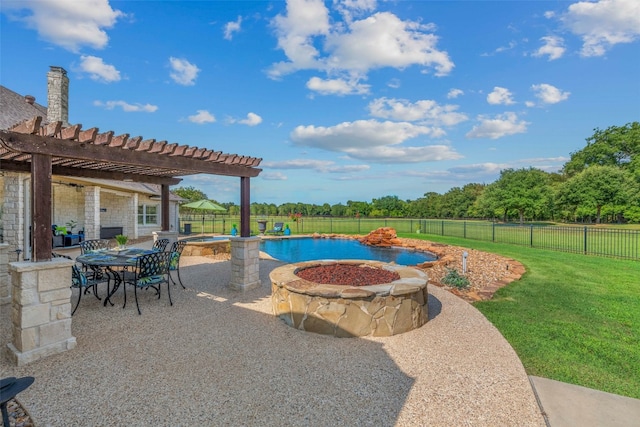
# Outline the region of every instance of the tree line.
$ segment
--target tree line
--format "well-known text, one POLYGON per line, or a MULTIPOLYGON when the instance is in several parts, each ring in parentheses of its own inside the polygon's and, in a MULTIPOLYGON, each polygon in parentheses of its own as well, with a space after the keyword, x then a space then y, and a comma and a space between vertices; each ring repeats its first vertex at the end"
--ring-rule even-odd
MULTIPOLYGON (((506 221, 543 220, 573 222, 623 222, 640 223, 640 122, 633 122, 622 126, 612 126, 604 130, 596 128, 593 135, 587 138, 585 147, 571 154, 570 158, 559 172, 550 173, 537 168, 505 169, 500 172, 500 176, 493 184, 470 183, 460 187, 455 187, 444 193, 428 192, 416 200, 402 200, 392 194, 367 201, 350 201, 334 204, 284 203, 280 205, 261 203, 251 203, 251 215, 276 215, 285 216, 298 213, 307 216, 362 217, 406 217, 452 219, 478 218, 506 221)), ((181 187, 172 191, 189 202, 208 197, 193 187, 181 187)), ((239 215, 239 206, 233 203, 220 203, 232 215, 239 215)), ((181 207, 181 213, 190 213, 185 209, 181 207)))

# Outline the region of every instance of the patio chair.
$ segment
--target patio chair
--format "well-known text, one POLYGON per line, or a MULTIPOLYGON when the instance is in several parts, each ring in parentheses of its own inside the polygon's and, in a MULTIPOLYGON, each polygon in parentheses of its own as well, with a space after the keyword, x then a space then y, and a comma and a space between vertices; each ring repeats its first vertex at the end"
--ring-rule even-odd
POLYGON ((159 299, 161 295, 161 285, 166 282, 170 305, 173 305, 170 294, 169 277, 169 267, 171 252, 155 252, 150 254, 139 256, 136 265, 136 269, 133 275, 133 280, 125 278, 124 301, 123 309, 126 307, 126 284, 133 285, 136 304, 139 315, 141 315, 141 311, 139 307, 137 292, 137 288, 145 289, 152 288, 156 290, 159 299))
POLYGON ((101 300, 97 292, 97 285, 105 281, 101 279, 95 279, 87 276, 77 265, 72 265, 72 288, 78 288, 79 292, 77 301, 74 309, 71 314, 73 316, 79 305, 83 293, 87 293, 93 287, 93 292, 97 299, 101 300))
POLYGON ((169 239, 165 238, 163 238, 155 241, 151 249, 161 252, 161 251, 165 251, 165 249, 169 242, 169 239))
POLYGON ((183 288, 183 289, 187 289, 184 285, 181 280, 180 273, 179 264, 182 253, 187 242, 183 240, 184 241, 177 241, 173 243, 170 249, 171 257, 170 264, 170 272, 169 276, 171 281, 176 285, 178 283, 172 278, 171 271, 176 271, 178 277, 178 281, 183 288))
POLYGON ((282 222, 277 222, 275 223, 274 224, 274 228, 270 230, 265 231, 265 233, 274 234, 282 234, 284 231, 284 223, 282 222))
MULTIPOLYGON (((81 255, 94 251, 108 249, 111 245, 110 240, 106 239, 94 239, 92 240, 86 240, 79 243, 81 255)), ((86 266, 84 267, 85 275, 90 269, 91 271, 90 275, 92 279, 107 281, 109 280, 109 278, 102 268, 94 266, 90 266, 87 268, 86 266)))

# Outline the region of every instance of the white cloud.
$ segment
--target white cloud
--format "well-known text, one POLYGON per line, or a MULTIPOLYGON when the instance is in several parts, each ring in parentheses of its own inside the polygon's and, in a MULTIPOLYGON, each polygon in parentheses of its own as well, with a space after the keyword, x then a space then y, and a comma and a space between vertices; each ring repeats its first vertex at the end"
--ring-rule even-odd
POLYGON ((198 74, 201 70, 194 64, 192 64, 185 59, 171 57, 169 58, 171 69, 174 70, 170 73, 170 77, 177 83, 181 85, 188 86, 194 85, 198 74))
POLYGON ((387 86, 395 89, 399 88, 401 85, 401 84, 400 80, 396 78, 392 78, 387 84, 387 86))
POLYGON ((93 56, 83 56, 79 57, 81 61, 80 66, 81 71, 89 73, 91 79, 99 81, 107 82, 107 83, 121 80, 120 73, 113 65, 105 64, 101 58, 93 56))
POLYGON ((548 54, 548 60, 550 61, 555 60, 561 58, 564 54, 566 50, 563 45, 564 41, 561 37, 555 36, 545 36, 540 39, 544 44, 536 51, 533 54, 534 57, 541 57, 548 54))
POLYGON ((640 38, 640 2, 636 0, 602 0, 594 2, 581 1, 570 5, 567 11, 559 19, 575 34, 582 38, 583 44, 580 55, 587 57, 604 55, 608 49, 619 43, 630 43, 640 38))
POLYGON ((121 108, 125 112, 155 112, 158 108, 157 106, 149 104, 141 104, 139 103, 131 104, 124 101, 108 101, 104 102, 100 101, 94 101, 93 105, 103 107, 108 110, 112 110, 117 107, 121 108))
POLYGON ((240 16, 239 15, 237 21, 233 22, 229 22, 225 25, 224 32, 224 39, 228 40, 232 40, 233 36, 233 33, 239 32, 241 29, 242 17, 240 16))
POLYGON ((280 172, 266 172, 266 171, 262 173, 261 172, 260 177, 264 180, 283 181, 288 179, 288 177, 280 172))
POLYGON ((514 41, 510 41, 508 45, 506 46, 501 46, 495 49, 493 52, 489 53, 482 53, 481 56, 486 57, 493 56, 497 53, 500 53, 514 49, 517 45, 518 44, 514 41))
POLYGON ((197 114, 189 116, 188 115, 188 120, 193 123, 199 124, 212 123, 216 121, 215 116, 206 110, 197 110, 197 114))
POLYGON ((447 94, 447 98, 450 99, 454 99, 464 94, 464 93, 465 92, 460 89, 452 88, 447 94))
POLYGON ((314 170, 323 173, 348 173, 365 171, 370 169, 370 165, 337 165, 332 161, 305 159, 294 159, 290 160, 270 162, 264 162, 260 165, 266 168, 279 169, 293 169, 314 170))
POLYGON ((28 27, 36 30, 42 38, 54 44, 76 53, 81 46, 88 46, 97 49, 102 49, 107 45, 109 38, 105 30, 113 27, 118 19, 124 15, 121 11, 112 9, 108 0, 87 0, 83 1, 69 0, 43 1, 39 0, 22 0, 18 2, 3 2, 2 8, 4 12, 15 10, 19 13, 7 15, 12 19, 25 22, 28 27), (32 13, 25 15, 19 12, 26 9, 32 13))
POLYGON ((493 91, 487 95, 487 103, 494 105, 510 105, 515 103, 512 98, 513 95, 508 89, 496 86, 493 91))
POLYGON ((437 126, 452 126, 469 119, 465 114, 456 111, 459 106, 455 105, 438 105, 437 101, 429 100, 420 100, 414 103, 404 99, 392 99, 383 97, 371 101, 368 107, 371 115, 375 117, 403 121, 416 121, 437 126))
POLYGON ((535 95, 542 103, 547 104, 555 104, 565 100, 569 98, 570 92, 564 92, 557 88, 551 85, 542 83, 544 84, 532 85, 531 87, 535 95))
POLYGON ((307 83, 307 88, 317 92, 322 95, 328 95, 333 94, 338 95, 367 94, 369 93, 370 85, 366 85, 358 83, 358 80, 332 79, 324 80, 318 77, 311 77, 307 83))
POLYGON ((343 15, 344 19, 348 22, 352 21, 354 16, 360 16, 367 12, 375 10, 377 5, 377 0, 334 0, 334 4, 339 12, 343 15))
MULTIPOLYGON (((414 65, 423 66, 425 71, 433 69, 436 75, 448 75, 454 66, 447 53, 436 48, 438 38, 432 33, 434 26, 411 21, 403 21, 395 15, 388 12, 379 12, 360 20, 351 20, 351 14, 343 21, 329 21, 329 11, 322 0, 288 0, 286 15, 278 15, 272 22, 278 38, 278 47, 283 50, 288 60, 271 65, 269 76, 276 79, 299 70, 313 69, 334 74, 344 73, 352 77, 356 76, 363 77, 370 70, 383 67, 404 68, 414 65)), ((352 5, 351 11, 355 10, 356 4, 360 13, 366 12, 375 6, 375 2, 341 2, 337 5, 342 11, 347 4, 352 5)))
POLYGON ((249 112, 246 119, 239 120, 237 121, 238 123, 250 126, 255 126, 261 123, 262 122, 262 118, 258 115, 252 112, 249 112))
POLYGON ((484 138, 497 139, 506 136, 526 132, 528 123, 527 121, 519 120, 516 114, 512 112, 507 112, 499 115, 497 115, 493 118, 481 115, 477 117, 481 124, 473 127, 471 131, 466 134, 466 138, 484 138))
POLYGON ((470 175, 474 176, 479 175, 483 175, 498 174, 500 171, 509 167, 507 164, 501 164, 489 162, 484 163, 465 165, 449 168, 448 171, 453 174, 460 175, 470 175))
POLYGON ((330 151, 346 153, 350 158, 387 163, 400 163, 433 161, 460 158, 460 155, 449 147, 444 145, 413 147, 397 146, 407 140, 422 135, 428 135, 439 134, 439 130, 424 126, 419 126, 406 122, 381 122, 374 120, 362 120, 353 122, 345 122, 331 127, 297 126, 291 134, 291 139, 295 145, 307 146, 330 151))

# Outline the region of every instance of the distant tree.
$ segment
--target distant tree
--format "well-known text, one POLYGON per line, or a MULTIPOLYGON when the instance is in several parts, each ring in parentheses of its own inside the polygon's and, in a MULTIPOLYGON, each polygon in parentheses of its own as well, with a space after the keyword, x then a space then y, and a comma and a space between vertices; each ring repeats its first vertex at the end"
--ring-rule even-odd
POLYGON ((406 206, 406 202, 395 196, 385 196, 378 199, 373 199, 371 204, 372 210, 370 213, 371 216, 382 217, 401 217, 405 216, 406 206))
POLYGON ((608 205, 637 206, 640 193, 640 186, 633 178, 631 173, 616 166, 605 166, 593 165, 571 178, 562 185, 558 193, 558 200, 560 204, 578 209, 595 209, 596 223, 601 223, 601 214, 603 206, 608 205))
POLYGON ((594 165, 619 167, 630 171, 638 182, 640 182, 640 122, 632 122, 620 127, 612 126, 604 130, 594 129, 594 134, 586 139, 587 143, 586 147, 571 154, 571 159, 563 166, 563 172, 569 176, 573 176, 589 167, 594 165))
POLYGON ((525 215, 532 217, 543 217, 550 209, 552 201, 552 192, 549 183, 549 174, 539 169, 530 168, 528 169, 508 169, 500 171, 500 178, 486 188, 483 194, 483 200, 479 203, 486 209, 502 212, 506 221, 508 212, 512 210, 517 211, 520 223, 523 224, 525 215))
POLYGON ((358 215, 362 217, 368 216, 372 208, 368 202, 355 201, 347 200, 347 205, 346 216, 354 216, 358 215))
POLYGON ((345 216, 346 214, 346 206, 340 203, 331 206, 331 215, 336 217, 345 216))
POLYGON ((184 203, 188 203, 193 202, 204 199, 208 199, 206 194, 200 190, 192 186, 187 187, 178 187, 170 191, 175 194, 184 199, 186 199, 184 203))

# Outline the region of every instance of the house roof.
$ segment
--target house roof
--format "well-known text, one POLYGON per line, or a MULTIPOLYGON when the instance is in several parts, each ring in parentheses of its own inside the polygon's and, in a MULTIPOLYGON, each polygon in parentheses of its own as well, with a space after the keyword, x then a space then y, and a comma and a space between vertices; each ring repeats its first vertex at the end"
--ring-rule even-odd
MULTIPOLYGON (((74 179, 73 181, 83 185, 87 185, 91 184, 96 186, 137 193, 149 195, 161 195, 161 189, 158 185, 139 182, 125 182, 101 179, 83 178, 81 179, 74 179)), ((182 201, 184 199, 175 194, 170 192, 170 201, 182 201)))
POLYGON ((23 96, 1 85, 0 86, 0 129, 8 129, 18 123, 32 118, 36 116, 40 116, 47 117, 47 108, 34 101, 32 105, 27 100, 29 96, 23 96))

